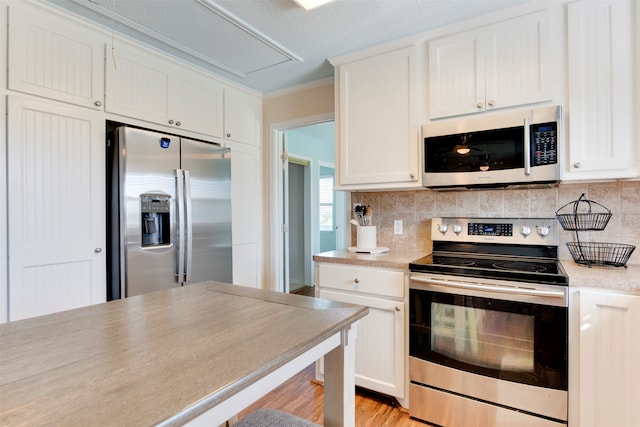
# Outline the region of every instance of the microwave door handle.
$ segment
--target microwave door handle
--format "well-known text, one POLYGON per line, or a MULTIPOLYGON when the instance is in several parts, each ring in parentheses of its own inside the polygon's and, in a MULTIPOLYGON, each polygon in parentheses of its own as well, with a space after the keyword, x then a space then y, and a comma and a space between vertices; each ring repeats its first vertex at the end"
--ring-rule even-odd
POLYGON ((531 150, 530 131, 530 127, 531 123, 529 117, 525 117, 524 122, 524 172, 525 176, 531 176, 531 150))

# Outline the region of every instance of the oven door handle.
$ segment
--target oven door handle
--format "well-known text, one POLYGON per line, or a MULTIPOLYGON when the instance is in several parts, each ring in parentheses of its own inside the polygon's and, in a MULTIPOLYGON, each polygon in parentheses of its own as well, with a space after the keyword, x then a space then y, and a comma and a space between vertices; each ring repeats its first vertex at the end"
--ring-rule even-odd
POLYGON ((534 296, 542 296, 562 298, 566 297, 565 292, 561 291, 545 290, 527 288, 511 287, 483 284, 477 284, 451 281, 434 279, 427 279, 415 277, 411 277, 412 282, 413 281, 454 288, 493 292, 507 293, 512 294, 534 296))

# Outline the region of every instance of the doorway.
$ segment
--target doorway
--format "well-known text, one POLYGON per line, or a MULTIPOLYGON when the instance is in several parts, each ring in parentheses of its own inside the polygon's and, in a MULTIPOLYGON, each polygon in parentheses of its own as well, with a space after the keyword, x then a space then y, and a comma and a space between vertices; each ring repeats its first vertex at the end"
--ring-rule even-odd
POLYGON ((327 202, 326 183, 334 179, 335 137, 333 114, 325 115, 271 125, 271 141, 270 152, 271 172, 270 179, 271 197, 274 202, 271 211, 271 277, 272 289, 288 293, 299 289, 302 281, 303 287, 315 285, 313 254, 346 246, 345 219, 335 213, 344 211, 346 196, 344 192, 333 192, 333 184, 331 184, 331 196, 327 202), (303 229, 296 221, 295 215, 301 215, 303 219, 303 229), (294 190, 291 185, 302 185, 294 190), (328 209, 331 213, 329 218, 326 213, 328 209), (321 190, 321 175, 323 186, 321 190))
POLYGON ((289 293, 311 294, 309 287, 313 289, 313 281, 310 263, 305 261, 311 256, 311 247, 310 243, 311 237, 310 218, 311 206, 310 191, 311 187, 310 170, 310 161, 288 155, 288 162, 288 263, 289 293))

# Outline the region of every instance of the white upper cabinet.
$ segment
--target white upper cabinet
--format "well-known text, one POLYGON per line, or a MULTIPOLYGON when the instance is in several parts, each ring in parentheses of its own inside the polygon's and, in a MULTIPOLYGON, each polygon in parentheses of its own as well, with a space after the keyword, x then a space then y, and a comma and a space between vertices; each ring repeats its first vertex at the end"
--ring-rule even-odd
POLYGON ((482 28, 435 40, 429 42, 429 97, 429 118, 437 118, 468 114, 550 100, 548 85, 549 18, 548 11, 539 11, 482 28))
POLYGON ((374 56, 337 65, 336 101, 338 138, 337 143, 337 188, 345 190, 407 188, 420 186, 419 161, 419 133, 416 118, 417 47, 413 45, 374 56))
POLYGON ((154 53, 117 42, 113 54, 106 57, 106 111, 134 118, 217 137, 222 137, 223 86, 215 80, 197 72, 181 67, 177 64, 154 53))
POLYGON ((225 88, 224 93, 224 138, 233 141, 239 142, 256 146, 260 146, 260 135, 262 108, 262 99, 256 95, 252 95, 233 89, 225 88))
POLYGON ((637 95, 633 89, 638 80, 638 73, 634 64, 634 40, 638 19, 638 4, 631 1, 612 0, 608 1, 579 1, 568 4, 569 114, 568 154, 569 158, 568 172, 562 179, 598 179, 631 177, 638 176, 640 169, 640 158, 637 135, 633 125, 637 124, 638 110, 637 95))
POLYGON ((104 44, 93 32, 71 20, 65 19, 52 14, 47 14, 33 6, 16 2, 9 5, 8 55, 9 59, 8 76, 8 89, 23 92, 95 109, 102 109, 104 94, 104 44))

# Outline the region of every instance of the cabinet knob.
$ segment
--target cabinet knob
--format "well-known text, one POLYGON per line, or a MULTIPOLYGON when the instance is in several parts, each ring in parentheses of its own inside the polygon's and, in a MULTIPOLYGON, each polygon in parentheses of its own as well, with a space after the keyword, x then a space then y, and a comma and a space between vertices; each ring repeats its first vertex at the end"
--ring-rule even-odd
POLYGON ((414 173, 410 173, 410 178, 413 180, 415 178, 415 174, 414 173))
POLYGON ((95 100, 94 105, 99 107, 100 105, 101 107, 102 103, 101 101, 96 101, 95 100))
POLYGON ((230 138, 231 136, 230 132, 229 134, 228 132, 226 135, 227 138, 230 138))
POLYGON ((489 100, 487 104, 491 107, 494 106, 494 102, 493 100, 489 100))
POLYGON ((180 121, 176 121, 176 126, 181 126, 181 122, 180 121))
POLYGON ((483 104, 480 102, 479 101, 476 105, 477 110, 478 109, 482 109, 483 108, 483 104))
POLYGON ((102 248, 98 247, 99 248, 95 248, 94 251, 96 253, 100 253, 102 252, 102 248))
POLYGON ((573 164, 573 167, 577 169, 579 169, 581 167, 581 163, 579 162, 577 162, 573 164))
POLYGON ((168 123, 172 125, 174 124, 174 120, 173 119, 169 119, 171 120, 168 120, 168 123))
POLYGON ((396 306, 395 307, 395 311, 398 312, 401 310, 400 307, 396 306))
POLYGON ((354 281, 354 283, 359 284, 360 282, 358 278, 355 278, 354 281))

